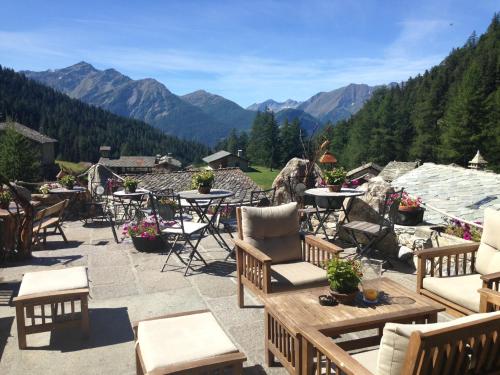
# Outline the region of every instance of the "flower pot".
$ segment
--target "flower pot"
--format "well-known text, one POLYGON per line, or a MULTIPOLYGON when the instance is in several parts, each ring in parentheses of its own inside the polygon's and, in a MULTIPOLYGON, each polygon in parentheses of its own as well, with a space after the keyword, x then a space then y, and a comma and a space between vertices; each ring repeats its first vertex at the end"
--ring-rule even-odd
POLYGON ((211 187, 209 186, 202 186, 198 187, 198 192, 201 194, 209 194, 211 190, 211 187))
POLYGON ((130 237, 132 238, 132 242, 136 250, 143 252, 158 252, 164 250, 165 245, 163 240, 158 236, 153 239, 144 238, 140 237, 130 237))
POLYGON ((0 202, 0 208, 3 209, 8 209, 10 204, 10 201, 6 201, 8 202, 0 202))
POLYGON ((64 187, 68 190, 73 190, 74 186, 74 184, 66 184, 64 187))
POLYGON ((132 187, 126 187, 125 190, 127 193, 135 193, 137 188, 136 186, 130 186, 132 187))
POLYGON ((425 209, 422 207, 402 207, 400 206, 397 213, 395 220, 395 224, 406 226, 414 226, 420 224, 423 220, 425 209))
POLYGON ((357 295, 359 291, 359 290, 354 291, 350 293, 341 293, 335 290, 330 288, 330 293, 334 299, 335 298, 339 303, 349 305, 355 304, 354 303, 357 295))
POLYGON ((340 192, 342 187, 342 185, 340 184, 338 185, 327 185, 327 186, 329 190, 329 191, 334 192, 340 192))

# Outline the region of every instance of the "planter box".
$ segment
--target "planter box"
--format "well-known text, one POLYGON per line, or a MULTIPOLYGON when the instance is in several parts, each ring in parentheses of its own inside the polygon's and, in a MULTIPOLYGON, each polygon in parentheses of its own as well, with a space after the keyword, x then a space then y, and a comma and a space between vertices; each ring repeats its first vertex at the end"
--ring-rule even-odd
POLYGON ((421 207, 419 207, 413 210, 403 211, 399 210, 396 216, 395 224, 406 226, 415 226, 421 223, 423 220, 425 209, 421 207))
POLYGON ((144 252, 159 252, 165 250, 165 243, 159 236, 152 240, 140 237, 132 237, 132 242, 137 251, 144 252))

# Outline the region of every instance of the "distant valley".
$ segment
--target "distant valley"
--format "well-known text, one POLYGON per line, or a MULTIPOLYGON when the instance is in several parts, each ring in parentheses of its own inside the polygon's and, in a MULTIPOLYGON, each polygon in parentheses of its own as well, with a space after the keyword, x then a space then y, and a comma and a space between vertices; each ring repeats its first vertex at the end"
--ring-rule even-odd
POLYGON ((245 109, 236 103, 221 96, 201 90, 182 96, 175 95, 165 85, 151 78, 134 80, 113 69, 99 70, 84 61, 66 68, 39 72, 27 71, 20 72, 30 78, 89 104, 108 110, 116 114, 144 121, 169 134, 211 145, 228 135, 231 129, 242 131, 250 130, 256 111, 273 110, 280 124, 285 118, 291 121, 296 118, 300 118, 302 127, 307 131, 317 128, 328 122, 336 123, 351 116, 358 111, 371 96, 376 87, 360 84, 353 84, 328 92, 320 92, 302 103, 291 99, 281 103, 271 99, 264 102, 254 104, 245 109))

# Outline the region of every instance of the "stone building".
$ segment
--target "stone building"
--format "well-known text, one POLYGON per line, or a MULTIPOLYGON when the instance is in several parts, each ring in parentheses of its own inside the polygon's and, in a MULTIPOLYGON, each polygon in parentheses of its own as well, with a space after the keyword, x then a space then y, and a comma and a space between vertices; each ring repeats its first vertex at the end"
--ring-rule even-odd
POLYGON ((242 157, 242 153, 240 149, 237 156, 227 151, 222 150, 203 158, 203 161, 206 162, 211 169, 230 168, 235 167, 239 168, 244 171, 247 171, 249 168, 249 161, 242 157))

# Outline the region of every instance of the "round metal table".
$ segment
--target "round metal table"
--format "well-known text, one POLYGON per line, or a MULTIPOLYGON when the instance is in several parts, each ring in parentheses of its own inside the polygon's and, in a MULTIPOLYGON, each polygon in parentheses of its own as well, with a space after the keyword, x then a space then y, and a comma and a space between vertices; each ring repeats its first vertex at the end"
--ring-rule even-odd
MULTIPOLYGON (((144 195, 149 194, 149 191, 145 189, 138 189, 134 192, 127 192, 124 190, 120 190, 112 193, 114 198, 115 196, 118 200, 118 205, 122 206, 124 211, 123 216, 123 220, 132 220, 136 216, 136 212, 141 210, 144 195)), ((117 214, 116 205, 114 205, 115 220, 117 221, 117 214)))

